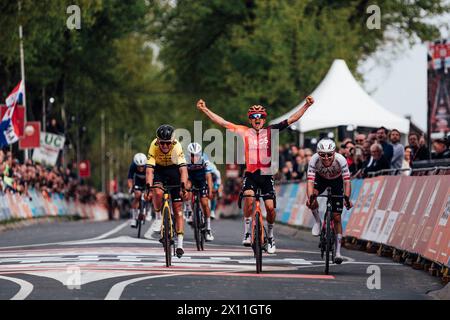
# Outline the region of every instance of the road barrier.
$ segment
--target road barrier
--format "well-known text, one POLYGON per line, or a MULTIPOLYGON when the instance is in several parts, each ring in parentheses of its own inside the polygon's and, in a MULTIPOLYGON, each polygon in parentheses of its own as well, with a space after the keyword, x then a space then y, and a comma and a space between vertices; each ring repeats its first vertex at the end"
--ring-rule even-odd
POLYGON ((68 201, 64 199, 63 195, 54 193, 50 195, 45 195, 33 189, 29 191, 29 196, 23 196, 18 194, 4 193, 0 193, 0 221, 4 221, 14 219, 31 219, 40 217, 59 216, 76 216, 95 221, 101 221, 108 220, 108 212, 106 208, 99 204, 86 204, 75 201, 68 201))
MULTIPOLYGON (((372 178, 352 180, 352 192, 351 199, 354 205, 352 209, 348 210, 344 208, 342 215, 342 221, 345 237, 390 247, 396 250, 427 259, 447 268, 450 266, 450 175, 428 175, 426 176, 381 176, 372 178)), ((281 184, 276 186, 277 200, 277 221, 290 225, 311 228, 314 222, 312 214, 306 206, 306 182, 281 184)), ((322 214, 326 205, 326 198, 318 198, 322 214)), ((228 211, 237 209, 234 205, 227 208, 228 211)))

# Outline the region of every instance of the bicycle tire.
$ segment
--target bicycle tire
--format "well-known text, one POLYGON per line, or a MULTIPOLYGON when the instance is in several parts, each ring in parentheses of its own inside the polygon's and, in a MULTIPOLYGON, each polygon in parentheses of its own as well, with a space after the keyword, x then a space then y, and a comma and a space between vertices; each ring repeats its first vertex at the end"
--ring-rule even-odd
POLYGON ((206 238, 205 237, 205 227, 206 229, 204 215, 201 209, 199 211, 200 233, 200 247, 203 252, 204 250, 204 246, 206 238))
POLYGON ((328 209, 327 208, 326 217, 326 237, 325 241, 326 245, 325 260, 325 274, 328 275, 329 273, 330 256, 331 244, 331 228, 330 213, 328 209))
POLYGON ((139 219, 138 220, 138 233, 137 238, 140 238, 141 232, 142 221, 139 219))
POLYGON ((171 239, 170 228, 171 230, 170 223, 170 217, 169 219, 170 211, 169 213, 166 207, 163 212, 164 218, 163 224, 164 228, 163 234, 164 236, 163 243, 165 254, 166 267, 170 267, 171 265, 171 255, 172 257, 171 248, 171 239))
POLYGON ((194 203, 193 216, 194 237, 195 238, 196 246, 198 251, 201 251, 201 246, 200 242, 201 240, 199 215, 199 207, 197 201, 197 199, 194 203))
POLYGON ((254 251, 256 262, 256 272, 261 274, 262 270, 262 252, 261 233, 261 229, 262 227, 260 221, 260 214, 258 211, 255 215, 255 219, 254 238, 254 251))

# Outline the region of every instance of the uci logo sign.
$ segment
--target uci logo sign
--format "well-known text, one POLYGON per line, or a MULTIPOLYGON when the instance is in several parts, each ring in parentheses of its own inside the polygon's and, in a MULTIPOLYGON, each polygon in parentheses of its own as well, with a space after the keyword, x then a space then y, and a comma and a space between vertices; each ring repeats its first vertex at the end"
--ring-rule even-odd
POLYGON ((65 139, 64 136, 55 135, 53 134, 45 133, 44 139, 45 140, 40 142, 44 145, 50 146, 56 149, 61 149, 63 148, 65 139))

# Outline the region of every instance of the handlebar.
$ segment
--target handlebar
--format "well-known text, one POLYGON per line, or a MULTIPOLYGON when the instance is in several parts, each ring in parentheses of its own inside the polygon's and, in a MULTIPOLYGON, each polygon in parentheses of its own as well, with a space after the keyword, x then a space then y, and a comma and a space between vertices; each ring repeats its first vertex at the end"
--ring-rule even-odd
POLYGON ((168 193, 173 189, 177 189, 179 188, 184 189, 184 184, 180 185, 170 185, 162 186, 159 184, 151 186, 147 186, 147 189, 150 190, 155 189, 159 189, 166 193, 168 193))

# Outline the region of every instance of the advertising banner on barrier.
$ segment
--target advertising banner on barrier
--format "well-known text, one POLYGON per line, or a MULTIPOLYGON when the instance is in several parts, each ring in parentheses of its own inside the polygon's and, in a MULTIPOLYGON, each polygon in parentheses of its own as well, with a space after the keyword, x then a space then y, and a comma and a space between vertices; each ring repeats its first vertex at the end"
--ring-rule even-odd
POLYGON ((431 196, 424 202, 425 208, 423 212, 417 228, 416 233, 413 237, 413 242, 411 250, 412 252, 421 253, 425 253, 433 231, 439 218, 442 205, 444 203, 450 183, 450 179, 445 179, 444 176, 429 176, 429 185, 432 185, 431 191, 431 196))
POLYGON ((400 245, 403 250, 412 250, 413 241, 424 212, 428 200, 431 195, 433 188, 433 186, 428 176, 423 176, 421 177, 415 177, 417 180, 416 188, 418 192, 416 197, 412 196, 415 200, 414 202, 413 200, 414 206, 407 210, 407 214, 409 218, 406 225, 406 231, 403 235, 400 245))
POLYGON ((372 214, 371 208, 377 203, 378 205, 379 202, 377 197, 381 190, 384 186, 383 182, 385 177, 378 177, 364 180, 361 190, 361 192, 355 205, 355 209, 354 209, 350 218, 346 226, 346 230, 344 232, 344 236, 350 236, 358 238, 362 238, 361 237, 364 231, 366 225, 371 218, 372 214))
POLYGON ((431 237, 424 252, 424 256, 432 260, 437 261, 450 266, 450 218, 450 188, 447 188, 447 191, 439 209, 438 208, 437 222, 432 232, 431 237))

